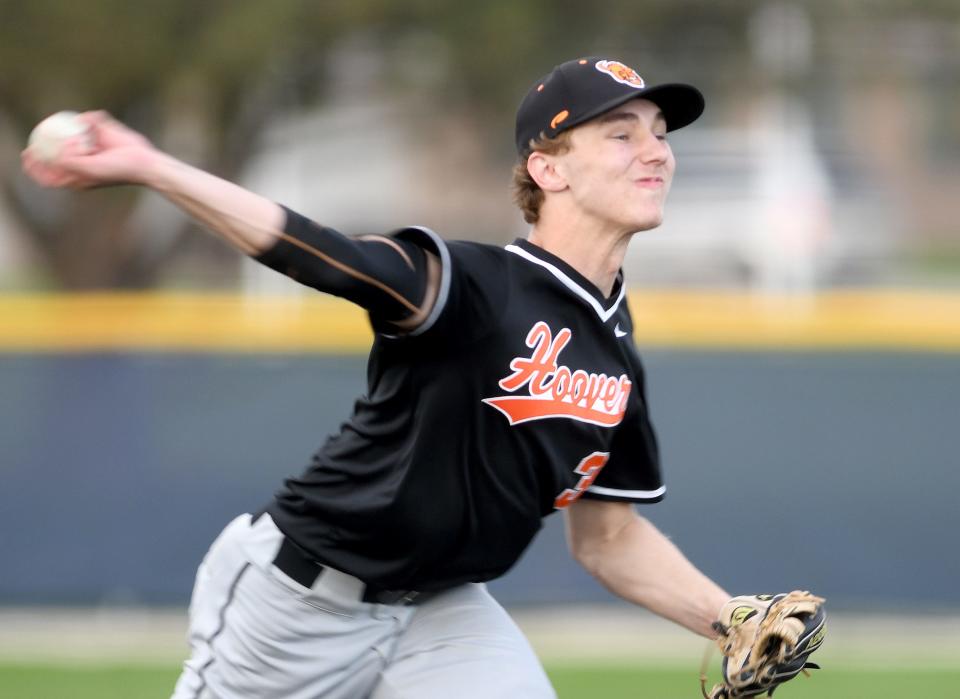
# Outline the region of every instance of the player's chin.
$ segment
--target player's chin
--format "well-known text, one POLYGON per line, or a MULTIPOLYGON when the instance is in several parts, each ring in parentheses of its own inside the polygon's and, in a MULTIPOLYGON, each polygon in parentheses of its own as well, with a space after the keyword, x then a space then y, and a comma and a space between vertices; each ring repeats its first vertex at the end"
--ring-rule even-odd
POLYGON ((663 210, 656 210, 658 211, 646 213, 645 216, 637 217, 632 228, 635 232, 639 232, 651 230, 660 226, 663 221, 663 210))

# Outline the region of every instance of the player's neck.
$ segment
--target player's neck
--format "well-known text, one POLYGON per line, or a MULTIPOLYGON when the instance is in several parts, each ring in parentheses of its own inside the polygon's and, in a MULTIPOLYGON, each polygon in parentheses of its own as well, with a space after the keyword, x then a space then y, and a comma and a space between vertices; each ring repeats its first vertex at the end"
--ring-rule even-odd
POLYGON ((554 225, 548 220, 540 220, 528 234, 528 241, 544 249, 563 260, 590 281, 607 297, 611 294, 625 255, 630 238, 629 234, 614 235, 607 231, 592 230, 588 227, 565 225, 554 225))

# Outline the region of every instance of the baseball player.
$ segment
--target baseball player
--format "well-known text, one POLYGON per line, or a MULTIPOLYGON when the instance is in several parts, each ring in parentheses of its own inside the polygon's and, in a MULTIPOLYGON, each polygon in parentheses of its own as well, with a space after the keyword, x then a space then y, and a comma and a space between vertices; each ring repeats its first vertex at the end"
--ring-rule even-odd
MULTIPOLYGON (((666 134, 694 122, 704 109, 701 93, 686 84, 649 85, 621 62, 593 57, 563 63, 534 84, 517 109, 515 198, 532 227, 528 236, 503 248, 467 242, 448 242, 424 227, 407 227, 388 234, 350 238, 253 193, 177 161, 104 113, 86 113, 95 147, 45 163, 26 150, 23 167, 41 185, 83 188, 112 183, 138 183, 159 192, 244 253, 303 284, 347 299, 366 309, 376 336, 369 357, 368 389, 341 430, 320 447, 301 474, 287 480, 262 510, 235 518, 214 542, 198 570, 190 608, 190 656, 173 697, 405 698, 554 697, 550 683, 524 637, 482 584, 508 571, 551 513, 564 512, 572 555, 610 591, 711 639, 729 632, 728 594, 697 570, 633 505, 659 501, 665 492, 620 265, 633 234, 659 226, 676 164, 666 134)), ((762 615, 770 603, 763 601, 736 620, 762 615)))

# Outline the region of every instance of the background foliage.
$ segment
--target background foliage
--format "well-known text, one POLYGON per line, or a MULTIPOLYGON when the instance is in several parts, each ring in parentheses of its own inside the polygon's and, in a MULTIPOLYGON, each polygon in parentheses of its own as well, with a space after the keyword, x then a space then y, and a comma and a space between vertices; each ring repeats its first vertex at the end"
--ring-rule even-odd
MULTIPOLYGON (((802 4, 818 32, 851 28, 847 51, 824 39, 815 44, 812 68, 795 75, 761 64, 751 50, 750 32, 760 8, 778 4, 747 0, 719 3, 698 0, 606 1, 601 3, 495 0, 474 3, 392 2, 385 0, 237 0, 89 0, 79 3, 62 0, 1 0, 0 9, 0 131, 0 184, 4 200, 47 272, 51 285, 70 288, 141 287, 153 284, 189 225, 182 220, 160 233, 146 231, 143 218, 136 215, 141 193, 124 188, 87 197, 37 191, 19 176, 17 153, 30 129, 42 116, 61 109, 108 109, 183 159, 232 179, 242 172, 263 128, 280 114, 324 102, 330 95, 331 79, 351 81, 351 75, 332 76, 331 54, 345 42, 358 41, 382 56, 387 69, 376 89, 412 95, 425 106, 419 127, 428 135, 449 118, 489 142, 489 159, 502 164, 512 157, 508 138, 514 106, 531 79, 568 57, 606 51, 639 63, 659 79, 690 78, 734 105, 738 97, 779 83, 803 93, 840 89, 854 81, 914 79, 918 71, 944 84, 948 108, 956 109, 956 64, 916 65, 888 45, 889 33, 919 31, 918 23, 959 24, 960 4, 945 1, 867 0, 817 1, 802 4), (85 232, 81 239, 61 234, 67 223, 85 232)), ((960 30, 946 40, 955 55, 960 30)))

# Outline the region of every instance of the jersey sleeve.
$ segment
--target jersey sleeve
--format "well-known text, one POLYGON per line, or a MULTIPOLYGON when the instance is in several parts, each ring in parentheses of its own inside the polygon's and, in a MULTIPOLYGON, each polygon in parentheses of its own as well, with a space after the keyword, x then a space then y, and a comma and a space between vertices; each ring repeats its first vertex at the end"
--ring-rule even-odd
POLYGON ((454 345, 468 343, 483 335, 496 321, 506 297, 503 255, 498 248, 467 242, 449 243, 425 227, 407 227, 385 235, 349 237, 285 208, 286 219, 277 241, 271 248, 254 257, 259 262, 307 286, 347 299, 368 310, 372 327, 379 337, 389 340, 429 337, 454 345))
POLYGON ((433 254, 440 261, 439 286, 436 299, 426 319, 416 330, 398 336, 374 323, 374 329, 386 339, 403 339, 412 341, 420 338, 431 343, 452 348, 461 347, 481 339, 498 324, 510 294, 510 286, 502 249, 477 243, 461 241, 445 241, 428 228, 410 227, 391 233, 392 238, 419 246, 433 254))
POLYGON ((582 495, 586 498, 611 501, 624 501, 640 503, 654 503, 664 499, 665 489, 661 473, 657 440, 652 426, 646 415, 639 414, 619 425, 612 441, 610 455, 607 463, 594 481, 582 495))
MULTIPOLYGON (((432 255, 438 266, 438 277, 436 293, 432 300, 432 304, 421 310, 426 316, 409 332, 399 333, 395 325, 386 323, 371 312, 370 319, 374 331, 387 338, 394 339, 401 337, 416 337, 428 333, 445 311, 449 300, 453 269, 450 253, 446 242, 437 234, 429 228, 418 226, 411 226, 394 231, 386 237, 404 246, 410 246, 424 253, 432 255)), ((425 289, 427 282, 425 269, 423 284, 425 289)))
POLYGON ((434 297, 428 290, 431 268, 437 264, 429 258, 426 251, 446 257, 445 248, 428 236, 421 236, 423 240, 398 236, 377 236, 348 237, 286 208, 286 219, 277 241, 272 247, 253 259, 305 285, 346 299, 366 309, 375 327, 390 327, 396 330, 407 327, 418 329, 432 319, 432 310, 429 306, 434 297))

